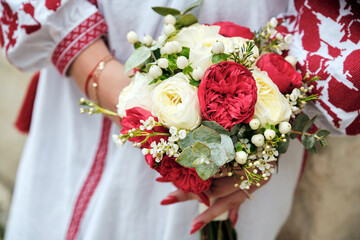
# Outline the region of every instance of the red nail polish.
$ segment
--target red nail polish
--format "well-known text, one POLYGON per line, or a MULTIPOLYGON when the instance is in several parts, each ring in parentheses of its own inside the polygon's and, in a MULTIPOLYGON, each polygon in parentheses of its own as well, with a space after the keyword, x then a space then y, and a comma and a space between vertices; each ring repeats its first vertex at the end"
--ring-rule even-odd
POLYGON ((233 228, 236 224, 238 219, 238 214, 236 213, 235 217, 232 222, 232 226, 233 228))
POLYGON ((169 182, 163 177, 160 177, 156 178, 156 181, 159 182, 169 182))
POLYGON ((199 222, 195 224, 192 229, 190 233, 191 234, 193 234, 202 228, 205 224, 204 222, 199 222))
POLYGON ((208 197, 205 193, 202 192, 197 195, 200 197, 202 204, 203 202, 206 206, 210 207, 210 201, 208 197))
POLYGON ((167 205, 175 203, 179 201, 175 196, 170 196, 166 197, 166 198, 162 200, 160 204, 163 205, 167 205))

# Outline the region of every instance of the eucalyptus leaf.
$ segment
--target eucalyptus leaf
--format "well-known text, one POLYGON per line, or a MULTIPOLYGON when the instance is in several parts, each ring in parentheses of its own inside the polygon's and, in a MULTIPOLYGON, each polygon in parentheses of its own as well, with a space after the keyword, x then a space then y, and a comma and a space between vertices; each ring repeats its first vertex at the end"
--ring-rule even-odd
POLYGON ((202 2, 202 0, 199 0, 195 2, 187 7, 182 13, 183 14, 185 14, 195 8, 199 6, 202 2))
POLYGON ((221 138, 219 134, 214 130, 208 127, 201 125, 200 127, 193 131, 193 139, 194 141, 198 141, 206 144, 207 146, 208 144, 209 143, 216 143, 220 144, 221 142, 221 138))
POLYGON ((203 121, 201 124, 214 130, 218 133, 220 134, 224 134, 230 136, 230 134, 228 130, 227 130, 219 124, 217 122, 213 121, 203 121))
POLYGON ((189 26, 198 22, 197 18, 192 14, 186 14, 182 16, 176 21, 176 26, 185 27, 189 26))
POLYGON ((231 139, 228 135, 222 134, 220 134, 221 138, 221 144, 224 148, 229 158, 229 162, 230 161, 234 159, 235 159, 235 152, 233 143, 231 139))
POLYGON ((316 153, 315 154, 317 153, 315 146, 311 147, 313 148, 307 149, 307 150, 312 153, 316 153))
POLYGON ((177 162, 182 166, 184 167, 191 168, 196 167, 193 164, 194 161, 197 157, 193 154, 191 146, 185 148, 177 158, 176 161, 177 162))
POLYGON ((171 8, 163 7, 152 7, 153 10, 157 13, 163 16, 165 16, 169 14, 175 16, 179 15, 182 13, 179 10, 171 8))
POLYGON ((321 138, 323 138, 331 134, 331 132, 327 130, 323 129, 319 130, 314 134, 318 137, 321 138))
POLYGON ((308 121, 306 123, 304 126, 303 130, 301 131, 304 133, 306 133, 310 128, 313 124, 317 116, 316 115, 308 121))
POLYGON ((200 165, 207 164, 212 164, 212 160, 206 157, 199 157, 197 158, 196 158, 194 162, 193 163, 193 164, 195 167, 200 165))
POLYGON ((133 52, 133 53, 128 59, 125 64, 125 68, 124 73, 125 74, 132 69, 144 63, 151 55, 151 50, 148 48, 144 46, 141 46, 133 52))
POLYGON ((205 181, 214 175, 215 175, 218 169, 213 163, 209 164, 204 164, 196 166, 196 171, 200 178, 205 181))
MULTIPOLYGON (((302 132, 305 125, 308 120, 310 119, 306 114, 302 113, 296 117, 292 124, 292 129, 293 131, 297 131, 302 132)), ((291 140, 292 139, 296 138, 299 134, 293 133, 291 133, 290 136, 291 140)))
POLYGON ((314 135, 307 135, 303 134, 301 137, 302 143, 307 150, 308 148, 308 150, 314 147, 315 145, 315 139, 314 135))
POLYGON ((288 140, 285 142, 281 141, 277 143, 278 147, 278 152, 281 154, 285 153, 287 150, 289 146, 290 142, 289 136, 288 136, 284 139, 288 140))
POLYGON ((179 142, 178 140, 178 144, 180 148, 180 149, 184 150, 186 148, 195 144, 195 142, 193 138, 193 131, 190 131, 186 136, 185 138, 180 140, 179 142))
POLYGON ((193 145, 192 149, 193 155, 197 157, 210 157, 211 153, 211 149, 209 147, 202 143, 198 142, 197 142, 193 145))
POLYGON ((322 147, 326 147, 328 144, 326 139, 322 138, 321 140, 320 138, 320 143, 322 147))
POLYGON ((235 125, 231 128, 230 135, 236 135, 239 131, 241 127, 241 123, 235 125))
POLYGON ((225 148, 221 145, 216 143, 212 143, 208 144, 208 146, 211 150, 211 154, 210 158, 216 166, 221 167, 226 163, 228 162, 230 158, 229 157, 226 152, 225 148))

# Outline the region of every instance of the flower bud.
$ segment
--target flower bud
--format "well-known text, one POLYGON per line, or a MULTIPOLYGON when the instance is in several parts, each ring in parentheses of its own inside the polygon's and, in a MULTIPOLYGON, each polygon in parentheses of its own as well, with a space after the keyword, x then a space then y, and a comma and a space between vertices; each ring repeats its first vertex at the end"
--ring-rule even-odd
POLYGON ((137 33, 133 32, 135 31, 130 31, 129 33, 128 31, 127 38, 128 42, 132 44, 134 44, 138 41, 138 37, 137 33))
POLYGON ((212 52, 215 54, 220 54, 224 52, 225 48, 224 44, 220 41, 216 40, 212 45, 212 52))
POLYGON ((281 33, 277 33, 276 35, 276 39, 281 40, 283 40, 283 35, 281 33))
POLYGON ((173 15, 169 14, 165 16, 165 24, 175 25, 176 21, 176 19, 173 15))
POLYGON ((166 36, 162 34, 163 35, 159 35, 157 41, 160 42, 161 42, 166 39, 166 36))
POLYGON ((179 56, 177 59, 176 63, 178 68, 180 69, 184 69, 188 66, 189 62, 188 64, 188 60, 187 58, 183 56, 179 56))
POLYGON ((149 73, 150 77, 154 78, 155 79, 161 76, 162 75, 162 71, 160 67, 156 65, 152 65, 149 70, 149 73))
POLYGON ((271 20, 269 22, 270 27, 275 28, 277 26, 278 22, 276 19, 277 18, 272 17, 274 18, 271 18, 271 20))
POLYGON ((168 36, 172 33, 176 31, 176 30, 174 26, 175 25, 167 24, 166 24, 164 28, 164 32, 166 36, 168 36))
POLYGON ((259 120, 254 118, 255 119, 252 119, 249 123, 251 129, 253 130, 257 130, 260 126, 260 122, 259 120))
POLYGON ((285 57, 286 62, 287 60, 292 66, 293 64, 294 68, 297 62, 297 59, 293 56, 289 56, 291 55, 285 57))
POLYGON ((176 53, 180 53, 182 50, 182 46, 180 42, 176 41, 172 41, 174 48, 176 48, 175 54, 176 53))
POLYGON ((291 34, 287 34, 284 39, 284 42, 288 44, 290 44, 292 41, 292 35, 291 34))
POLYGON ((160 68, 164 69, 168 68, 169 63, 168 59, 164 58, 161 58, 157 60, 157 64, 160 68))
POLYGON ((264 135, 267 140, 271 140, 275 138, 276 134, 274 130, 268 129, 266 131, 265 129, 264 135))
POLYGON ((151 46, 153 41, 152 37, 149 35, 145 35, 142 40, 143 43, 147 46, 151 46))
POLYGON ((183 130, 183 129, 179 131, 178 134, 180 139, 184 139, 186 136, 187 135, 186 130, 183 130))
POLYGON ((205 72, 204 71, 201 67, 196 67, 193 71, 193 77, 196 81, 200 81, 204 75, 205 72))
POLYGON ((261 134, 257 134, 253 136, 252 135, 251 141, 255 146, 260 147, 264 145, 264 136, 261 134))
POLYGON ((279 131, 281 134, 285 134, 289 132, 290 132, 291 128, 291 124, 287 122, 281 122, 279 125, 279 131))
POLYGON ((149 154, 150 152, 150 150, 145 148, 142 149, 142 154, 145 155, 149 154))
POLYGON ((247 159, 247 153, 243 151, 238 151, 240 152, 236 152, 236 156, 235 159, 237 163, 241 164, 245 164, 247 159))

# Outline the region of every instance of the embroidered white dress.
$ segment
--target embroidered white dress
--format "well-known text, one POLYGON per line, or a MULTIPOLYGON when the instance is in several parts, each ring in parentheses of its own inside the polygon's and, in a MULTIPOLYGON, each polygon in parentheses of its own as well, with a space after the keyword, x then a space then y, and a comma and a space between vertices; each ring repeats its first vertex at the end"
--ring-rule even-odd
MULTIPOLYGON (((41 239, 84 239, 88 240, 109 239, 154 239, 158 240, 179 239, 199 239, 199 234, 189 235, 191 221, 198 213, 198 202, 181 203, 169 206, 161 206, 160 201, 170 192, 175 190, 171 183, 156 183, 157 173, 149 168, 139 150, 128 144, 119 149, 111 140, 110 135, 119 132, 119 128, 108 121, 104 121, 102 116, 80 115, 77 101, 85 95, 79 90, 71 79, 64 76, 69 65, 78 53, 100 36, 107 34, 111 51, 123 63, 133 50, 131 46, 126 40, 127 31, 134 30, 141 36, 147 33, 156 36, 162 33, 163 19, 150 9, 154 6, 165 6, 182 9, 193 1, 138 0, 126 1, 113 0, 93 1, 80 0, 12 1, 0 0, 0 35, 4 53, 13 64, 27 72, 42 69, 35 102, 31 128, 18 171, 16 185, 6 231, 6 240, 41 239)), ((298 141, 293 141, 287 154, 281 157, 279 173, 274 175, 269 183, 254 193, 254 200, 245 202, 240 209, 238 222, 236 226, 240 239, 274 239, 289 213, 302 162, 303 150, 298 141)), ((205 0, 201 7, 194 11, 201 23, 211 23, 217 21, 232 21, 256 30, 272 17, 288 10, 288 0, 262 1, 227 1, 205 0)))

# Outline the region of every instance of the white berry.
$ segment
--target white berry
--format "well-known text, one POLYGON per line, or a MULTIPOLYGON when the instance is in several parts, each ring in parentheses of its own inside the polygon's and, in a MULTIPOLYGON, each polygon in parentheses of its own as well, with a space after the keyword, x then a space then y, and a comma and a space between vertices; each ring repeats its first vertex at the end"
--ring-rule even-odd
POLYGON ((225 48, 224 44, 220 41, 216 40, 212 45, 212 52, 215 54, 220 54, 224 52, 225 48))
POLYGON ((281 122, 279 125, 279 131, 281 134, 285 134, 289 132, 290 132, 291 128, 291 124, 287 122, 281 122))
POLYGON ((261 134, 257 134, 253 136, 252 135, 251 141, 255 146, 260 147, 264 145, 264 136, 261 134))
POLYGON ((273 19, 272 17, 269 23, 270 27, 275 28, 277 26, 278 22, 276 19, 276 18, 273 17, 273 19))
POLYGON ((236 156, 235 159, 237 163, 241 164, 245 164, 247 159, 247 153, 243 151, 238 151, 240 152, 236 152, 236 156))
POLYGON ((185 69, 188 65, 189 63, 187 58, 183 56, 179 56, 177 59, 176 63, 178 68, 181 69, 185 69))
POLYGON ((257 130, 260 126, 260 122, 259 120, 254 118, 255 119, 252 119, 249 123, 251 129, 253 130, 257 130))
POLYGON ((267 140, 271 140, 275 138, 276 134, 274 130, 268 129, 266 131, 265 129, 264 135, 267 140))
POLYGON ((176 53, 180 53, 182 50, 182 46, 180 42, 176 41, 172 41, 172 45, 173 43, 174 48, 176 48, 175 54, 176 53))
POLYGON ((176 30, 174 26, 175 25, 167 24, 166 24, 164 28, 164 32, 166 36, 168 36, 172 33, 176 31, 176 30))
POLYGON ((156 65, 152 65, 149 70, 149 74, 151 77, 155 79, 161 76, 162 75, 162 71, 160 67, 156 65))
POLYGON ((142 40, 143 43, 147 46, 151 46, 153 42, 153 41, 152 37, 149 35, 145 35, 142 40))
POLYGON ((292 41, 292 35, 291 34, 287 34, 284 39, 284 42, 288 44, 290 44, 292 41))
POLYGON ((128 31, 127 38, 128 42, 132 44, 134 44, 138 41, 138 37, 137 33, 133 32, 135 31, 130 31, 129 33, 128 31))
POLYGON ((165 24, 168 24, 175 25, 176 21, 176 19, 173 15, 169 14, 165 16, 165 24))
POLYGON ((205 73, 203 69, 200 67, 196 67, 193 71, 193 76, 194 80, 199 81, 201 80, 205 73))
POLYGON ((287 60, 292 66, 293 64, 294 68, 297 62, 297 59, 293 56, 289 56, 291 55, 285 57, 286 62, 287 60))
POLYGON ((168 59, 164 58, 161 58, 157 60, 157 64, 160 68, 164 69, 168 68, 169 63, 168 59))

